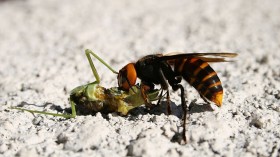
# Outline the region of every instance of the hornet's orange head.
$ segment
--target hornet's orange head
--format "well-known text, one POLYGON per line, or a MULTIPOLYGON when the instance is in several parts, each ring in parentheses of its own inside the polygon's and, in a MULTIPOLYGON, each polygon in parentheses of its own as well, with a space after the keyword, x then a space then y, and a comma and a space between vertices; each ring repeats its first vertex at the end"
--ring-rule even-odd
POLYGON ((131 86, 135 85, 137 77, 137 75, 134 65, 134 63, 130 63, 128 64, 121 69, 118 74, 118 86, 123 90, 124 90, 128 91, 131 86))

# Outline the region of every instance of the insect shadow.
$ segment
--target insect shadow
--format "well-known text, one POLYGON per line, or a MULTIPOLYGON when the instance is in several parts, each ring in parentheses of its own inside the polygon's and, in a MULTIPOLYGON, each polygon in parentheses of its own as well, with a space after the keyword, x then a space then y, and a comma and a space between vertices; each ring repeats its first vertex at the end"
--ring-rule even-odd
POLYGON ((133 116, 146 115, 146 114, 159 115, 163 114, 166 115, 173 115, 179 118, 182 118, 183 114, 183 110, 182 112, 181 106, 176 105, 174 102, 171 102, 170 105, 171 109, 171 113, 168 113, 168 105, 167 107, 168 102, 167 101, 163 101, 157 105, 154 105, 150 108, 146 108, 148 107, 143 106, 136 108, 132 109, 129 113, 133 116))
MULTIPOLYGON (((146 106, 141 106, 137 108, 130 110, 129 114, 130 114, 134 117, 130 117, 133 121, 135 116, 136 117, 140 115, 148 115, 146 114, 159 115, 163 114, 166 115, 173 115, 180 119, 183 118, 183 114, 184 114, 183 110, 182 110, 180 105, 176 105, 175 103, 171 101, 170 105, 171 109, 171 113, 169 113, 168 108, 168 102, 166 101, 160 101, 162 102, 157 105, 154 105, 150 108, 144 107, 146 106)), ((210 104, 211 103, 197 103, 196 100, 189 102, 188 110, 188 114, 199 113, 206 112, 210 112, 214 111, 214 110, 210 104)))
POLYGON ((196 100, 195 100, 191 101, 191 102, 188 108, 189 111, 188 112, 189 114, 198 113, 207 112, 212 111, 210 112, 214 111, 214 110, 210 104, 211 103, 196 103, 196 100))

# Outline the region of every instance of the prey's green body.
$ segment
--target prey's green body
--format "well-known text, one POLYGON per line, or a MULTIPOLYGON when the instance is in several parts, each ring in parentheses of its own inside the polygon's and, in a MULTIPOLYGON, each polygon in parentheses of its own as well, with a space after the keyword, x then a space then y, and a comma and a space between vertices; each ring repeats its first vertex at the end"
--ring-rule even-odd
MULTIPOLYGON (((132 109, 141 105, 145 103, 141 94, 140 90, 138 86, 134 86, 128 91, 119 90, 116 86, 108 89, 103 87, 96 83, 92 83, 87 85, 78 87, 72 90, 70 97, 71 101, 72 101, 76 104, 76 110, 81 114, 89 114, 97 112, 105 113, 116 112, 120 113, 122 115, 126 115, 132 109)), ((149 100, 153 101, 158 99, 158 94, 159 94, 158 90, 148 92, 148 96, 149 100)))

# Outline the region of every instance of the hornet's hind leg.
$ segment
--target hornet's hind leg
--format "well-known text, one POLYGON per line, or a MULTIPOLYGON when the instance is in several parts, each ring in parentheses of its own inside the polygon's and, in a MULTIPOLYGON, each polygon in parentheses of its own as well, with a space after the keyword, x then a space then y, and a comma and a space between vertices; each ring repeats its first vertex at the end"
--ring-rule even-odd
POLYGON ((181 104, 183 112, 183 122, 182 126, 183 124, 183 129, 182 136, 183 140, 185 143, 185 144, 187 143, 186 134, 186 123, 188 111, 186 104, 184 91, 184 87, 181 84, 177 84, 172 86, 173 90, 175 90, 175 91, 179 89, 181 90, 181 104))

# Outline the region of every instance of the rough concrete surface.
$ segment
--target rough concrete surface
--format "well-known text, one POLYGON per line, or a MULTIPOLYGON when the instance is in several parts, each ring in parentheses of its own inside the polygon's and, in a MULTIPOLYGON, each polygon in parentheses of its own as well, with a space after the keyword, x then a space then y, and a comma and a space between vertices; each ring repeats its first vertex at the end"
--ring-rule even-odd
MULTIPOLYGON (((184 1, 158 0, 154 1, 146 0, 121 0, 117 1, 69 0, 1 0, 0 6, 0 156, 61 156, 201 156, 280 156, 280 5, 280 1, 274 0, 251 0, 219 1, 195 0, 184 1), (182 145, 171 141, 177 133, 182 131, 181 123, 180 92, 172 92, 171 96, 173 111, 171 115, 166 115, 164 109, 165 103, 161 104, 155 112, 148 111, 141 107, 133 113, 125 117, 114 114, 80 115, 73 119, 67 119, 44 115, 33 114, 10 109, 10 107, 19 105, 26 108, 54 112, 62 112, 69 107, 69 93, 74 87, 94 81, 89 65, 84 54, 86 48, 93 50, 117 70, 129 62, 137 61, 140 57, 153 53, 177 51, 186 52, 235 52, 239 54, 235 62, 212 64, 223 83, 224 91, 223 107, 219 108, 212 104, 213 111, 209 111, 197 92, 183 80, 183 84, 187 92, 186 99, 188 106, 192 100, 197 100, 190 112, 187 124, 187 145, 182 145)), ((96 66, 101 77, 102 86, 107 87, 117 86, 116 76, 100 63, 95 61, 96 66)))

